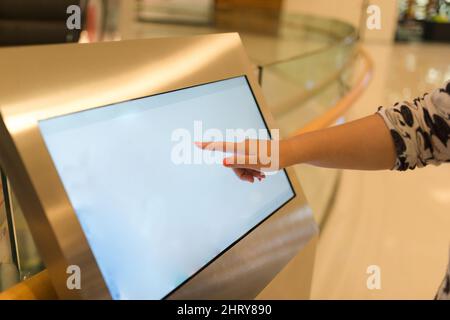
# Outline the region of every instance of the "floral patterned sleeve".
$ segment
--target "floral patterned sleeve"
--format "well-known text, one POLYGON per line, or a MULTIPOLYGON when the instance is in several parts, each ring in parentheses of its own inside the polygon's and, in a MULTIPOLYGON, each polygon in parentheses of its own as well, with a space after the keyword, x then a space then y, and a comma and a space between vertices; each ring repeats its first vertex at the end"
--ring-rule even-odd
POLYGON ((395 145, 397 156, 396 162, 394 170, 402 170, 414 169, 417 167, 423 167, 429 164, 437 165, 446 162, 450 162, 450 80, 443 87, 436 90, 430 95, 426 94, 422 97, 417 98, 410 102, 396 103, 393 107, 389 108, 380 107, 378 112, 383 118, 391 133, 395 145))
MULTIPOLYGON (((411 102, 396 103, 393 107, 389 108, 380 107, 378 113, 384 120, 389 129, 394 142, 397 156, 394 170, 404 170, 413 169, 431 164, 438 165, 445 162, 450 162, 450 80, 443 87, 436 90, 430 95, 426 93, 423 97, 415 99, 411 102)), ((435 298, 450 300, 450 264, 449 262, 446 275, 439 288, 435 298)))

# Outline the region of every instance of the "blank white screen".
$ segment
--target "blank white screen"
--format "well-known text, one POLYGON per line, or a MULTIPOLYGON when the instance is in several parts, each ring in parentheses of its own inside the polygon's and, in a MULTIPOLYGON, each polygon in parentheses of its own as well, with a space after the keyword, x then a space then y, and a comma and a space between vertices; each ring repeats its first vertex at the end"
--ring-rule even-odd
MULTIPOLYGON (((216 164, 175 164, 171 157, 174 146, 180 142, 171 140, 174 130, 182 128, 193 134, 194 121, 202 121, 203 130, 214 128, 224 132, 228 129, 267 129, 245 77, 239 77, 116 104, 41 121, 39 127, 54 163, 112 297, 116 299, 162 299, 295 195, 284 171, 267 177, 264 181, 252 184, 239 180, 231 170, 216 164)), ((201 151, 192 146, 192 153, 201 151)))

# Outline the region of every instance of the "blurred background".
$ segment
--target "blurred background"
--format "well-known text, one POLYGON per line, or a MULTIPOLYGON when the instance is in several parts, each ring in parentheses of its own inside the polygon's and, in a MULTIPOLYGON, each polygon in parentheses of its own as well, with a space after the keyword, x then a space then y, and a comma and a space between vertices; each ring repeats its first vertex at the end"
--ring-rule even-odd
MULTIPOLYGON (((223 32, 239 32, 269 105, 284 136, 343 122, 374 113, 379 105, 388 106, 400 100, 410 100, 441 85, 450 78, 450 0, 181 0, 0 0, 0 47, 73 42, 79 43, 177 36, 223 32), (66 11, 72 4, 80 8, 80 29, 69 29, 66 24, 73 11, 66 11), (379 28, 368 28, 368 19, 380 18, 379 28)), ((323 169, 300 165, 295 168, 321 229, 313 280, 312 298, 339 299, 432 299, 446 268, 450 241, 450 170, 446 167, 432 167, 405 173, 389 172, 363 172, 323 169), (381 290, 369 290, 366 285, 367 269, 369 265, 379 265, 382 276, 381 290)), ((2 188, 0 194, 0 292, 46 268, 40 259, 17 201, 7 179, 7 173, 2 172, 2 188)), ((280 297, 296 297, 287 290, 280 297)))

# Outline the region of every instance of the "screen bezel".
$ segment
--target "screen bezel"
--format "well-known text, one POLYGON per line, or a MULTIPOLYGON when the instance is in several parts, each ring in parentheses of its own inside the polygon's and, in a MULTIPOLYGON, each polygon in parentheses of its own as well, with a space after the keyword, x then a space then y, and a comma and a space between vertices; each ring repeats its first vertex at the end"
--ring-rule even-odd
MULTIPOLYGON (((273 128, 273 120, 266 106, 255 75, 237 34, 219 34, 181 38, 169 38, 76 45, 77 44, 41 46, 30 48, 9 48, 0 52, 0 61, 9 61, 2 66, 9 81, 3 81, 0 108, 0 144, 9 156, 0 158, 1 164, 7 171, 22 207, 39 251, 48 269, 53 284, 60 298, 81 299, 110 299, 111 297, 53 163, 38 126, 40 120, 105 106, 142 97, 163 93, 240 76, 245 76, 266 127, 273 128), (67 290, 67 265, 77 264, 83 271, 84 286, 79 290, 67 290), (72 63, 56 59, 59 55, 72 63), (198 55, 204 55, 204 59, 199 60, 198 55), (95 94, 91 93, 95 86, 95 94), (23 73, 28 74, 24 79, 23 73)), ((186 284, 215 268, 220 257, 229 257, 237 251, 236 247, 249 246, 257 235, 256 229, 270 220, 279 219, 307 206, 303 196, 294 196, 291 200, 275 211, 219 255, 207 265, 177 288, 177 295, 186 284)), ((295 195, 302 194, 300 187, 291 169, 286 169, 286 174, 295 195)), ((280 264, 268 267, 262 279, 266 282, 280 270, 280 264)))
MULTIPOLYGON (((281 169, 287 179, 289 187, 292 192, 292 196, 281 204, 278 208, 268 214, 261 220, 236 239, 229 245, 220 251, 217 255, 200 267, 200 268, 161 298, 162 301, 179 289, 212 263, 219 258, 243 239, 256 228, 296 197, 296 193, 290 178, 285 169, 281 169)), ((101 106, 85 110, 73 112, 73 113, 38 120, 38 126, 40 122, 59 118, 90 111, 96 109, 114 107, 126 107, 119 105, 128 102, 168 94, 183 90, 189 89, 232 79, 244 78, 250 92, 255 105, 267 131, 270 138, 272 139, 272 136, 260 107, 251 87, 248 79, 246 75, 241 75, 230 78, 218 80, 207 83, 194 85, 186 88, 182 88, 147 96, 134 98, 134 99, 119 102, 105 106, 101 106)), ((46 147, 48 153, 51 155, 50 150, 46 147)), ((170 106, 165 106, 162 108, 170 108, 170 106)), ((105 281, 103 275, 102 273, 103 280, 105 281)))

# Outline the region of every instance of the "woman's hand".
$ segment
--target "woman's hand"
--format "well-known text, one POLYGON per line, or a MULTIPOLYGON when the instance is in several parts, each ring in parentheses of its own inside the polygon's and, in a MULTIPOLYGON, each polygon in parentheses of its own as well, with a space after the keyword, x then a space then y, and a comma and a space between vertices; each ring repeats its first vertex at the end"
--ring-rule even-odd
POLYGON ((200 148, 204 150, 224 152, 233 154, 223 160, 223 165, 232 169, 241 180, 247 181, 253 183, 256 179, 260 181, 266 177, 265 172, 275 171, 283 168, 286 164, 284 157, 286 153, 287 141, 283 140, 247 140, 238 143, 224 142, 196 142, 195 144, 200 148))
POLYGON ((224 165, 233 169, 241 180, 252 182, 256 179, 261 180, 265 177, 264 172, 278 170, 292 165, 301 163, 328 168, 368 170, 392 169, 397 158, 394 142, 390 131, 381 117, 376 114, 341 125, 302 134, 282 140, 248 140, 239 143, 217 142, 196 142, 197 146, 205 150, 218 151, 232 153, 230 157, 224 159, 224 165))

